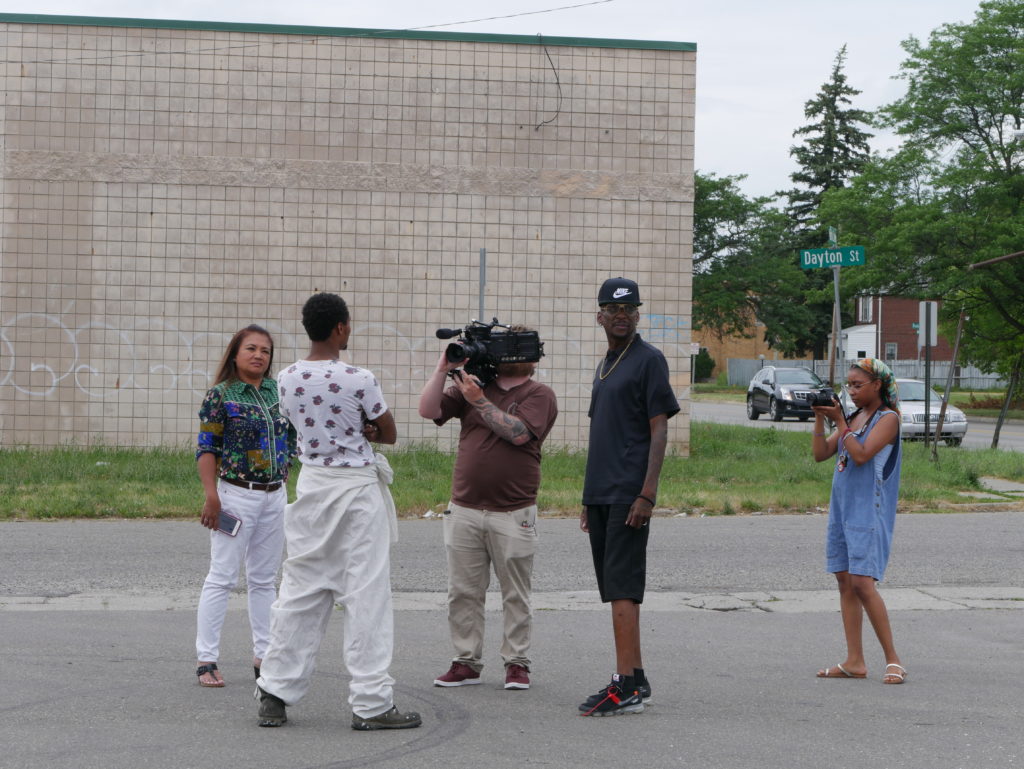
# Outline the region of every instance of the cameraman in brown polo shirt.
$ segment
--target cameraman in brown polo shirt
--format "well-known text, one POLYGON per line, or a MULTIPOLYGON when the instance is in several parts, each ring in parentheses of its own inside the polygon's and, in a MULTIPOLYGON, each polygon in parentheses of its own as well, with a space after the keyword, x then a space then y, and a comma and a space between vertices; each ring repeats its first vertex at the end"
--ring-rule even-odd
MULTIPOLYGON (((453 687, 481 683, 485 597, 492 565, 501 587, 504 622, 503 643, 500 651, 505 667, 505 689, 528 689, 531 662, 528 655, 532 625, 531 588, 533 561, 537 543, 536 520, 536 497, 540 482, 541 445, 557 418, 557 401, 552 389, 531 379, 537 363, 499 364, 495 380, 482 387, 479 379, 459 369, 463 362, 451 363, 442 352, 436 368, 420 394, 419 414, 441 426, 454 417, 460 419, 461 427, 450 502, 443 523, 448 566, 448 621, 455 653, 449 670, 434 680, 436 686, 453 687), (444 389, 449 372, 454 372, 452 386, 444 389)), ((529 331, 518 325, 513 331, 529 331)))

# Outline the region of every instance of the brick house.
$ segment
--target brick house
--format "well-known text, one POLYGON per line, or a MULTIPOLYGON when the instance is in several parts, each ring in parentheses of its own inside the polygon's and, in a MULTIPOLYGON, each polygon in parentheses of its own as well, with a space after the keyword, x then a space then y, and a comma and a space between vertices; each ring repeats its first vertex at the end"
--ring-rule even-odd
MULTIPOLYGON (((923 356, 923 351, 918 346, 919 300, 902 297, 883 295, 857 297, 855 309, 856 325, 843 330, 844 338, 844 354, 847 359, 866 357, 879 357, 885 360, 911 360, 923 356)), ((940 333, 938 343, 931 351, 931 359, 935 361, 949 361, 952 357, 952 346, 940 333)))

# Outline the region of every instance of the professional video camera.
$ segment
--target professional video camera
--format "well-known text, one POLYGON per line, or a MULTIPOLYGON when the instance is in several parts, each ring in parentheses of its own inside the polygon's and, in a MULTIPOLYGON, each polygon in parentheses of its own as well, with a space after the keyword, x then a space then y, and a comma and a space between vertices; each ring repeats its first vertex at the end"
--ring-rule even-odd
POLYGON ((496 317, 489 324, 474 320, 463 329, 437 329, 436 336, 440 339, 448 339, 458 336, 458 340, 448 345, 445 354, 450 363, 464 362, 463 367, 465 371, 479 379, 485 386, 496 378, 498 365, 506 363, 537 362, 543 355, 543 345, 536 331, 513 331, 510 326, 500 324, 496 317))

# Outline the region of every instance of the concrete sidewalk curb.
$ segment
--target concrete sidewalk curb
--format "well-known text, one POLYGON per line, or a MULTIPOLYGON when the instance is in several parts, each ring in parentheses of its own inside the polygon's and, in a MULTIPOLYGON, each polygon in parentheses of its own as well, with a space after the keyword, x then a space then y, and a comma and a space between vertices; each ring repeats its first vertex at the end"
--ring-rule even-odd
MULTIPOLYGON (((781 590, 711 594, 701 594, 678 592, 648 592, 643 605, 644 612, 725 612, 740 611, 791 614, 838 612, 838 599, 836 590, 781 590)), ((196 611, 194 590, 175 593, 141 593, 131 594, 83 593, 67 596, 11 596, 0 598, 0 612, 69 611, 196 611)), ((921 587, 885 588, 880 589, 890 611, 940 611, 974 609, 1024 609, 1024 587, 1001 586, 921 587)), ((597 591, 571 591, 535 593, 533 597, 533 611, 607 611, 597 591)), ((395 592, 393 598, 395 611, 445 611, 447 598, 444 592, 395 592)), ((235 593, 229 600, 229 610, 246 611, 246 595, 235 593)), ((501 595, 491 591, 487 596, 487 612, 501 611, 501 595)))

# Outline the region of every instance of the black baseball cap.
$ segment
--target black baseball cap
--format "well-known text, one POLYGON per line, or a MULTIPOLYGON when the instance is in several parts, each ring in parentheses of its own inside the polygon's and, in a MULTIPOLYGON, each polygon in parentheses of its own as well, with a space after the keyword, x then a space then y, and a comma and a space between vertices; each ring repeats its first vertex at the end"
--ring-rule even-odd
POLYGON ((619 277, 607 279, 601 286, 598 297, 598 305, 613 303, 632 304, 638 306, 642 304, 637 283, 629 279, 619 277))

